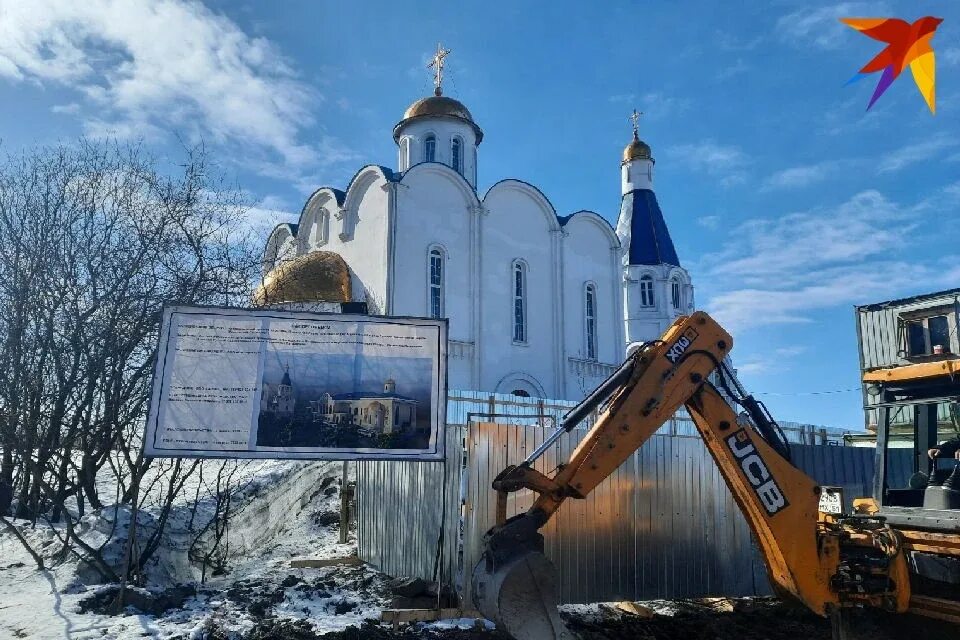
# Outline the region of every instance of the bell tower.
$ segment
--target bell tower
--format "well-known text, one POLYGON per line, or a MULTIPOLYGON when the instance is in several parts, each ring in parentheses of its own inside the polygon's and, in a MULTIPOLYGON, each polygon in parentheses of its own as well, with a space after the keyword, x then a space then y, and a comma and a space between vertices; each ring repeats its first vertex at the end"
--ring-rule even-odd
POLYGON ((631 119, 633 127, 633 138, 624 149, 621 164, 621 208, 616 231, 621 243, 622 251, 625 336, 628 344, 655 339, 661 335, 677 316, 688 314, 694 310, 693 289, 688 272, 682 267, 653 188, 653 168, 655 163, 650 146, 639 138, 639 119, 642 114, 634 110, 631 119))

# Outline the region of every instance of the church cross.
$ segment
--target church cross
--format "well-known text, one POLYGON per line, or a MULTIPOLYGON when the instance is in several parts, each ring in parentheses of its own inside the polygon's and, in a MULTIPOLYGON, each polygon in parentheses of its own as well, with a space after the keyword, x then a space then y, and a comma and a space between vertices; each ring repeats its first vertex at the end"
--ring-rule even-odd
POLYGON ((632 122, 634 136, 638 137, 639 124, 639 120, 643 113, 644 112, 638 112, 635 108, 630 117, 630 119, 632 122))
POLYGON ((450 50, 444 49, 441 43, 438 42, 437 50, 431 61, 427 66, 434 69, 434 74, 435 94, 439 97, 442 93, 443 70, 445 57, 450 53, 450 50))

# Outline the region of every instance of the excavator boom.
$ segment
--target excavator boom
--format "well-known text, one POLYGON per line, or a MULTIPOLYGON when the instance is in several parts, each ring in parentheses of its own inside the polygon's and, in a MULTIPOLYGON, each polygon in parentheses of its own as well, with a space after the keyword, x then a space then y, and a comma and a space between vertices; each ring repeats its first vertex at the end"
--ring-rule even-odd
POLYGON ((528 459, 501 472, 493 485, 503 506, 507 492, 528 489, 539 494, 529 511, 499 523, 485 537, 486 549, 473 574, 474 599, 478 609, 519 640, 567 637, 556 611, 555 575, 543 552, 543 539, 538 531, 567 498, 583 499, 610 475, 684 404, 753 532, 767 564, 770 579, 778 593, 796 598, 818 614, 827 615, 839 607, 859 603, 904 611, 910 596, 906 562, 899 550, 897 533, 868 517, 849 522, 819 513, 820 486, 790 462, 789 449, 780 429, 759 403, 744 393, 723 361, 732 347, 732 337, 705 312, 678 318, 660 340, 644 344, 622 368, 570 414, 557 434, 573 429, 590 407, 602 402, 598 418, 568 460, 551 478, 534 470, 531 462, 556 439, 552 437, 528 459), (739 404, 744 412, 738 415, 731 404, 739 404), (712 375, 727 397, 710 380, 712 375), (849 539, 857 540, 852 553, 849 539))

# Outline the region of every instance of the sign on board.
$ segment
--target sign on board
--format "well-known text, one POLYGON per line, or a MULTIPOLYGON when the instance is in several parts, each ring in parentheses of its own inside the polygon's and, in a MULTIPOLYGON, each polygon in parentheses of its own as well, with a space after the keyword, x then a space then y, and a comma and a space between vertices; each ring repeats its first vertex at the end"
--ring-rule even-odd
POLYGON ((447 325, 445 320, 378 317, 276 310, 181 306, 165 308, 151 403, 145 434, 145 454, 156 457, 204 457, 307 459, 442 459, 442 430, 445 418, 447 325))

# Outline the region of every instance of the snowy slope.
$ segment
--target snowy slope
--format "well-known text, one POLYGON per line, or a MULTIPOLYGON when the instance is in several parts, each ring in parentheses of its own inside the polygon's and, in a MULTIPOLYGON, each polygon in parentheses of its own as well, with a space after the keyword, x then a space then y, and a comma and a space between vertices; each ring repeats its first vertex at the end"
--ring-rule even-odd
MULTIPOLYGON (((38 572, 29 555, 9 532, 0 534, 0 638, 197 638, 238 636, 266 616, 307 620, 316 632, 339 630, 377 617, 388 601, 387 578, 366 566, 336 566, 317 569, 290 569, 291 557, 338 558, 355 554, 355 542, 339 545, 337 524, 324 525, 339 508, 339 463, 269 463, 252 464, 239 503, 241 507, 231 520, 226 537, 229 549, 227 574, 210 578, 178 609, 156 617, 129 610, 126 615, 111 616, 93 611, 80 612, 83 602, 112 587, 93 584, 73 560, 38 572)), ((172 514, 166 539, 155 563, 147 571, 154 591, 199 579, 199 570, 188 558, 186 525, 192 505, 183 499, 172 514)), ((107 508, 84 519, 84 538, 97 543, 111 530, 114 510, 107 508)), ((59 546, 50 527, 19 522, 18 526, 35 547, 52 554, 59 546)), ((130 515, 121 510, 116 518, 119 530, 124 530, 130 515)), ((122 536, 114 544, 122 550, 122 536)), ((201 512, 210 505, 199 505, 201 512)))

